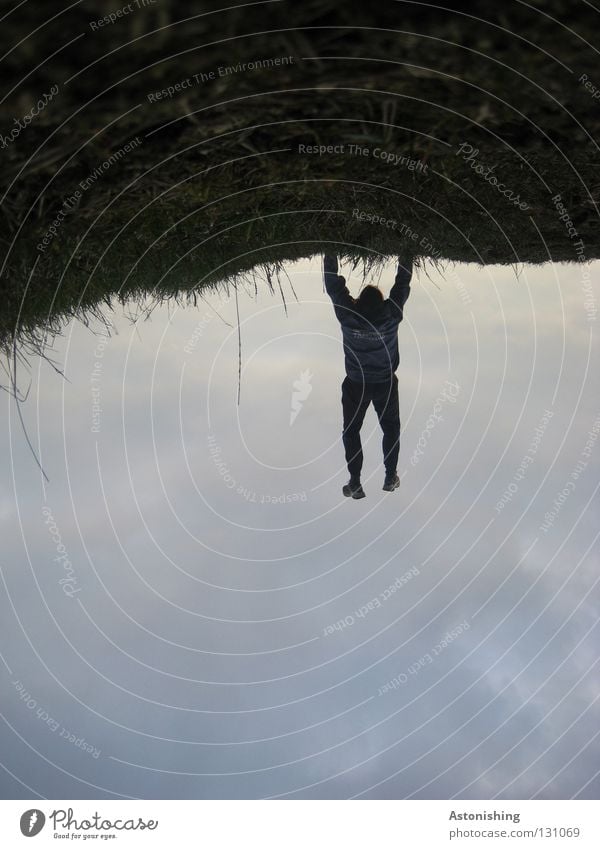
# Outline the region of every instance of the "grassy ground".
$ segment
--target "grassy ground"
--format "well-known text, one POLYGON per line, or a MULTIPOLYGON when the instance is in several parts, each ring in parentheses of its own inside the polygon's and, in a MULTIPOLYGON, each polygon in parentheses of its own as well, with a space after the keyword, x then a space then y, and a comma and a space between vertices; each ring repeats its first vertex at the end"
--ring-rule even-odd
POLYGON ((5 139, 43 94, 58 89, 51 101, 2 151, 2 307, 0 339, 9 344, 16 332, 35 339, 41 328, 56 328, 69 316, 96 309, 113 298, 188 296, 205 286, 250 272, 255 265, 294 259, 335 248, 350 257, 391 256, 409 250, 435 259, 492 263, 567 261, 600 256, 597 207, 600 185, 600 103, 592 91, 597 55, 592 44, 598 13, 584 2, 490 3, 440 3, 434 8, 415 3, 348 4, 319 0, 267 2, 215 14, 216 4, 196 3, 190 8, 162 0, 98 27, 97 21, 126 4, 87 1, 63 12, 38 0, 20 6, 3 20, 2 37, 10 51, 2 63, 5 98, 0 107, 0 131, 5 139), (525 206, 522 210, 483 177, 489 169, 525 206), (82 189, 80 184, 135 139, 133 147, 82 189), (279 66, 245 69, 236 65, 281 57, 294 57, 279 66), (571 234, 552 199, 559 194, 572 224, 571 234), (333 146, 322 155, 302 152, 309 145, 333 146), (191 81, 171 96, 157 96, 161 90, 191 81), (66 213, 65 202, 80 192, 66 213))

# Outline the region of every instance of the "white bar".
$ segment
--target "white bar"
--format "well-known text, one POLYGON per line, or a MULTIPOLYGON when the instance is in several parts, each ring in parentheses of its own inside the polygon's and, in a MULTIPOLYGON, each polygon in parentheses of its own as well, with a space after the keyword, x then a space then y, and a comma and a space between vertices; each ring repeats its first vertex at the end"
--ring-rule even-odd
POLYGON ((262 849, 318 849, 329 847, 360 849, 373 845, 428 849, 493 846, 526 848, 530 846, 593 849, 600 847, 600 803, 595 801, 525 800, 496 802, 484 801, 316 801, 310 800, 286 801, 188 801, 168 800, 138 801, 88 800, 76 801, 0 800, 0 846, 10 849, 14 847, 77 844, 81 845, 160 846, 176 849, 183 847, 239 847, 259 845, 262 849), (158 825, 134 830, 99 829, 93 819, 98 812, 98 823, 129 820, 136 824, 154 821, 158 825), (31 809, 37 812, 32 825, 30 813, 24 819, 24 827, 35 831, 44 823, 33 844, 24 843, 21 825, 22 816, 31 809), (490 832, 505 832, 506 836, 486 836, 490 832), (456 832, 471 833, 470 837, 457 837, 456 832), (84 820, 90 821, 90 829, 85 829, 84 820))

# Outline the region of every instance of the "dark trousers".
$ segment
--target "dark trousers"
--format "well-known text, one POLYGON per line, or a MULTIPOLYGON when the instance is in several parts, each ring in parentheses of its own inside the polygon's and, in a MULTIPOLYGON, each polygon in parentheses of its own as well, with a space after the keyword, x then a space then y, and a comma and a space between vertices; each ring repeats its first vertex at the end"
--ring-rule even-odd
POLYGON ((400 425, 398 387, 398 381, 395 373, 390 380, 382 383, 356 382, 346 377, 342 384, 343 438, 346 460, 351 478, 359 479, 362 467, 363 459, 360 431, 367 409, 372 401, 383 432, 382 447, 386 474, 392 475, 396 473, 399 453, 400 425))

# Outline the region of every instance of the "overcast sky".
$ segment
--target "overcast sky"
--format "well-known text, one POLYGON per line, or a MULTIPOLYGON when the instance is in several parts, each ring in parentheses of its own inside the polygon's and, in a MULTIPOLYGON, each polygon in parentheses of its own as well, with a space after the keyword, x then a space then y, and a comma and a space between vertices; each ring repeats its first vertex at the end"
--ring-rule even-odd
MULTIPOLYGON (((224 294, 185 309, 166 305, 135 325, 117 309, 110 340, 74 321, 55 344, 54 358, 64 366, 67 383, 45 364, 32 361, 32 388, 22 412, 50 482, 43 483, 7 395, 3 410, 0 589, 1 789, 3 798, 530 798, 598 798, 600 790, 598 722, 598 432, 597 326, 576 265, 521 270, 457 266, 444 276, 416 273, 400 331, 401 489, 382 493, 381 434, 372 408, 364 424, 366 500, 345 500, 340 397, 343 363, 340 332, 315 259, 288 267, 299 303, 284 280, 288 312, 263 284, 257 299, 240 291, 242 378, 238 407, 238 342, 235 301, 224 294)), ((395 269, 390 265, 380 279, 387 293, 395 269)), ((356 294, 360 280, 350 274, 349 287, 356 294)))

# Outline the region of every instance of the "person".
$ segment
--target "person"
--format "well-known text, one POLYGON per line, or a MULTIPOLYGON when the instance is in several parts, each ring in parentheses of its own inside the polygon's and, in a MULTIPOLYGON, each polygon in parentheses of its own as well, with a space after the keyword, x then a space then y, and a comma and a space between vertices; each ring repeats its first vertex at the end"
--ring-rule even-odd
POLYGON ((356 499, 366 497, 361 482, 363 459, 360 432, 367 409, 372 401, 383 433, 382 447, 385 470, 383 491, 392 492, 401 485, 397 470, 399 450, 400 428, 397 370, 399 364, 398 327, 403 318, 403 309, 409 295, 413 264, 412 257, 398 261, 396 277, 388 299, 384 299, 380 289, 372 285, 365 286, 356 300, 348 292, 345 278, 338 274, 338 260, 336 255, 325 254, 323 267, 325 288, 333 303, 335 313, 342 329, 346 376, 342 382, 343 442, 350 479, 343 487, 344 496, 356 499))

